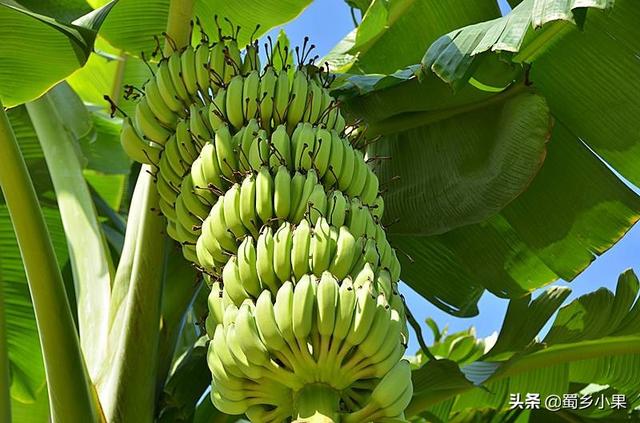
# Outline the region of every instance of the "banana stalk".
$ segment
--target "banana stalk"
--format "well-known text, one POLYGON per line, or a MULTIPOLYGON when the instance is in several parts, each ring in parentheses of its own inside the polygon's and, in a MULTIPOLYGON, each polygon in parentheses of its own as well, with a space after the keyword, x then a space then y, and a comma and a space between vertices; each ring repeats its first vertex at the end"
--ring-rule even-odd
POLYGON ((328 386, 319 384, 309 384, 299 391, 294 399, 294 416, 298 416, 293 422, 303 423, 301 422, 316 423, 333 423, 341 421, 338 413, 340 396, 336 390, 328 386))

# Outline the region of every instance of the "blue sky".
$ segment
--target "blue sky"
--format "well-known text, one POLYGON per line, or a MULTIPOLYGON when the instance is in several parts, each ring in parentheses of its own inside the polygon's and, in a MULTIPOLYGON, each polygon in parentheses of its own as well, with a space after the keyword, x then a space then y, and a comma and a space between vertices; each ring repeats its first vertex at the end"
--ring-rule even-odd
MULTIPOLYGON (((321 57, 354 28, 350 13, 343 0, 319 0, 313 2, 298 18, 284 27, 293 45, 301 42, 308 35, 317 48, 317 52, 321 57)), ((556 284, 568 286, 573 290, 569 300, 603 286, 614 290, 618 275, 630 266, 640 273, 640 225, 636 225, 622 240, 606 253, 600 257, 586 270, 571 283, 560 281, 556 284)), ((442 327, 448 324, 450 333, 475 326, 478 336, 485 337, 495 331, 499 331, 507 305, 506 301, 498 298, 489 293, 485 293, 479 303, 480 315, 474 318, 462 319, 453 317, 443 312, 404 286, 403 289, 410 308, 419 322, 423 322, 425 318, 431 317, 442 327)), ((499 0, 501 8, 504 12, 510 10, 505 0, 499 0)), ((414 337, 410 343, 409 351, 413 352, 418 348, 414 337)), ((428 329, 423 329, 429 343, 430 338, 428 329)), ((271 34, 277 34, 277 28, 271 34)))

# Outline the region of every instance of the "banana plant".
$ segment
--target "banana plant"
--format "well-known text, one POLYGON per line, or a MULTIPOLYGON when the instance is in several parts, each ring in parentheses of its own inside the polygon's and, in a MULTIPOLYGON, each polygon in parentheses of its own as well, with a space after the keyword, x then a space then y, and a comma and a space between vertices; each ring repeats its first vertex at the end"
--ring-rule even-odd
POLYGON ((0 408, 2 421, 139 422, 361 422, 611 420, 637 419, 640 340, 639 282, 631 270, 620 275, 615 294, 603 288, 563 306, 570 290, 552 286, 533 297, 533 292, 561 278, 571 281, 639 219, 640 201, 629 185, 638 183, 637 125, 638 63, 638 9, 631 0, 597 0, 574 3, 557 0, 516 0, 502 13, 495 1, 347 1, 356 27, 321 60, 309 40, 294 48, 283 32, 276 39, 262 38, 268 30, 296 18, 312 1, 145 0, 41 2, 0 2, 0 101, 0 149, 6 162, 0 169, 0 408), (481 340, 472 329, 450 335, 431 320, 420 326, 404 302, 405 284, 448 314, 465 317, 478 314, 477 301, 486 289, 510 302, 499 334, 481 340), (421 349, 413 356, 407 350, 410 328, 416 332, 421 349), (424 326, 432 329, 434 343, 426 346, 421 333, 424 326))

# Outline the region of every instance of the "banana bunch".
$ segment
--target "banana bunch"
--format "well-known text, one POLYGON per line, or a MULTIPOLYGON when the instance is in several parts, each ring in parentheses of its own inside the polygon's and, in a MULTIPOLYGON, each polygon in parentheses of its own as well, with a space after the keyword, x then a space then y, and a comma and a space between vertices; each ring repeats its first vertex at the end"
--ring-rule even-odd
POLYGON ((408 337, 403 299, 397 292, 401 266, 381 224, 384 208, 379 181, 364 153, 359 130, 347 127, 338 102, 329 92, 331 77, 323 69, 307 63, 306 39, 296 68, 273 66, 277 46, 262 68, 257 41, 248 45, 243 54, 237 46, 236 35, 223 35, 221 30, 217 41, 210 45, 205 33, 201 43, 181 49, 160 60, 152 78, 143 86, 133 116, 125 118, 120 143, 132 159, 152 166, 159 196, 158 210, 167 218, 167 234, 181 245, 183 255, 201 271, 209 289, 209 314, 204 325, 210 340, 208 362, 212 377, 211 399, 216 407, 228 414, 244 414, 254 422, 282 422, 298 415, 298 403, 319 384, 330 390, 335 412, 345 422, 400 420, 413 391, 407 363, 402 360, 408 337))
POLYGON ((263 416, 258 421, 281 421, 283 415, 290 416, 291 397, 307 384, 325 384, 339 391, 343 409, 352 410, 344 416, 345 421, 375 421, 379 418, 401 415, 412 395, 411 380, 406 374, 408 363, 401 360, 405 349, 403 303, 395 289, 389 297, 371 281, 347 278, 340 282, 328 271, 320 275, 305 274, 295 284, 287 280, 274 294, 269 290, 263 290, 256 299, 245 299, 237 305, 227 290, 226 280, 222 289, 219 282, 214 283, 209 299, 210 314, 206 326, 212 334, 208 358, 213 377, 213 403, 225 413, 252 415, 258 405, 263 416), (273 414, 265 415, 267 406, 273 414))

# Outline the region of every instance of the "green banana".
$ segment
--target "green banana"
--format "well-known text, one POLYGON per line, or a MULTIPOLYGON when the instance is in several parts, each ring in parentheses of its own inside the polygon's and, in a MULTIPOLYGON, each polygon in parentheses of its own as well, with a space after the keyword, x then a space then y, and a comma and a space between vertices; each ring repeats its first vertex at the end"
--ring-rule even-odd
POLYGON ((289 215, 291 206, 291 176, 287 167, 281 164, 277 171, 274 180, 274 197, 273 204, 275 216, 285 221, 289 215))
POLYGON ((291 87, 289 105, 287 112, 287 126, 291 129, 301 121, 307 105, 308 99, 308 82, 306 73, 302 70, 299 69, 294 72, 293 81, 291 87))
POLYGON ((158 66, 155 76, 160 94, 166 105, 175 113, 182 117, 186 116, 185 106, 178 95, 178 93, 172 81, 171 74, 169 69, 168 60, 162 60, 158 66))
POLYGON ((260 83, 258 99, 260 102, 260 115, 261 121, 266 127, 270 127, 273 113, 276 90, 276 85, 278 77, 273 67, 269 66, 265 70, 260 80, 260 83))
POLYGON ((291 273, 291 263, 292 233, 291 223, 285 221, 274 234, 274 264, 273 262, 274 269, 280 281, 284 282, 290 280, 291 273))
POLYGON ((222 278, 225 290, 235 305, 239 306, 245 299, 249 298, 249 294, 245 290, 243 286, 239 271, 238 260, 236 256, 231 256, 224 266, 222 273, 222 278))
POLYGON ((273 147, 273 151, 270 157, 269 161, 271 168, 275 171, 280 165, 285 165, 291 172, 294 168, 291 155, 291 141, 284 125, 279 125, 272 134, 271 139, 271 146, 273 147))
POLYGON ((207 115, 209 123, 212 129, 216 132, 227 121, 226 112, 226 89, 221 88, 216 92, 215 96, 209 106, 207 115))
POLYGON ((245 77, 243 87, 243 97, 242 101, 243 105, 243 113, 245 121, 256 117, 258 108, 260 81, 260 76, 258 70, 253 70, 245 77))
POLYGON ((343 157, 342 167, 340 172, 338 176, 338 188, 343 191, 346 191, 349 187, 354 176, 354 172, 356 165, 356 157, 354 149, 351 147, 346 139, 342 139, 343 149, 344 152, 343 157))
POLYGON ((161 145, 165 145, 172 134, 171 131, 163 126, 154 114, 148 104, 147 98, 143 97, 138 103, 135 110, 135 123, 138 130, 147 139, 161 145))
POLYGON ((195 49, 191 46, 187 46, 184 50, 181 55, 181 65, 182 79, 184 82, 186 88, 190 95, 195 98, 197 96, 198 88, 198 84, 196 71, 195 56, 195 49))
POLYGON ((215 149, 219 167, 222 173, 227 179, 232 180, 234 179, 234 173, 238 168, 237 160, 234 151, 232 137, 228 125, 222 124, 215 133, 215 149))
POLYGON ((348 274, 354 259, 357 254, 356 247, 356 240, 347 227, 344 226, 340 227, 337 243, 337 249, 335 254, 329 267, 329 271, 339 279, 344 279, 348 274))
POLYGON ((294 342, 293 321, 292 319, 293 315, 293 301, 294 293, 293 284, 289 281, 285 281, 276 294, 276 299, 274 307, 274 312, 278 328, 283 337, 290 345, 294 342))
POLYGON ((303 219, 296 227, 293 232, 292 239, 291 264, 293 273, 297 281, 305 274, 308 273, 310 268, 309 261, 309 256, 311 241, 311 228, 307 220, 303 219))
POLYGON ((289 106, 290 84, 288 74, 286 71, 282 70, 278 73, 275 88, 275 93, 273 103, 273 113, 272 113, 274 125, 279 125, 287 122, 287 113, 289 106))
MULTIPOLYGON (((295 210, 294 215, 289 217, 292 221, 297 222, 301 221, 307 211, 308 201, 318 181, 317 175, 315 171, 312 169, 308 171, 305 179, 301 195, 297 204, 292 202, 292 211, 295 210)), ((294 198, 292 194, 292 199, 294 198)))
POLYGON ((257 238, 256 259, 256 265, 258 277, 262 285, 267 287, 275 294, 278 290, 280 283, 274 269, 274 241, 272 228, 268 226, 264 226, 257 238))
POLYGON ((230 123, 234 128, 238 129, 244 125, 244 116, 243 111, 244 107, 243 102, 243 93, 244 79, 241 75, 237 75, 232 78, 227 87, 226 91, 226 110, 228 119, 230 123))
POLYGON ((196 76, 196 81, 202 95, 206 98, 210 98, 210 77, 209 68, 210 64, 209 59, 210 51, 206 43, 200 43, 195 49, 194 56, 195 54, 194 64, 196 76))
POLYGON ((330 248, 331 244, 330 239, 330 227, 326 219, 321 217, 316 222, 310 248, 311 253, 310 266, 314 275, 320 277, 324 271, 328 270, 329 268, 331 257, 331 252, 330 248))
POLYGON ((120 139, 122 147, 126 154, 134 160, 140 163, 147 164, 155 164, 159 163, 162 150, 159 145, 153 144, 139 136, 131 121, 129 118, 124 118, 120 139))
POLYGON ((254 238, 258 238, 259 226, 258 217, 256 213, 256 180, 255 175, 251 174, 244 178, 240 190, 240 219, 245 228, 247 228, 254 238))
POLYGON ((361 194, 367 179, 368 166, 366 164, 364 160, 363 154, 358 150, 354 150, 354 174, 350 184, 346 190, 347 194, 353 197, 362 195, 361 194))
POLYGON ((317 319, 317 324, 318 332, 323 336, 331 336, 333 332, 336 319, 339 295, 339 287, 337 279, 329 272, 324 271, 318 284, 316 295, 317 319))
POLYGON ((273 216, 274 207, 273 202, 274 197, 273 193, 274 189, 274 182, 269 170, 269 167, 265 165, 260 168, 256 178, 256 207, 257 213, 263 223, 267 223, 273 216))
POLYGON ((246 237, 239 246, 237 255, 238 259, 239 274, 242 281, 243 287, 247 293, 251 295, 253 298, 257 298, 262 290, 257 271, 257 260, 256 249, 252 237, 246 237))
POLYGON ((280 351, 285 350, 286 344, 277 324, 274 308, 272 301, 272 296, 270 290, 264 290, 257 299, 255 310, 255 319, 260 338, 269 351, 280 351))
POLYGON ((310 333, 313 325, 315 310, 315 282, 310 275, 304 275, 296 284, 294 289, 292 309, 293 332, 295 337, 300 340, 306 340, 310 333))
POLYGON ((318 172, 319 178, 323 178, 327 171, 331 154, 332 142, 332 135, 327 129, 319 128, 316 133, 316 140, 315 144, 316 148, 314 152, 314 164, 318 172))
POLYGON ((327 197, 324 190, 323 184, 317 183, 313 189, 307 201, 308 205, 309 218, 314 225, 320 218, 324 218, 326 214, 327 204, 327 197))
POLYGON ((149 107, 156 118, 165 126, 170 128, 174 128, 178 119, 178 115, 169 108, 164 101, 159 91, 156 80, 152 78, 145 84, 144 88, 145 98, 149 107))
POLYGON ((369 205, 373 205, 378 197, 379 186, 379 182, 377 177, 373 171, 367 167, 367 176, 365 184, 363 188, 361 196, 363 204, 369 205))
POLYGON ((246 234, 246 230, 240 215, 240 197, 241 192, 239 183, 235 183, 225 194, 224 209, 224 213, 225 221, 229 228, 236 238, 241 238, 246 234))
POLYGON ((167 65, 169 70, 170 77, 178 97, 187 104, 193 102, 188 92, 182 77, 182 71, 181 54, 175 50, 169 57, 167 65))

